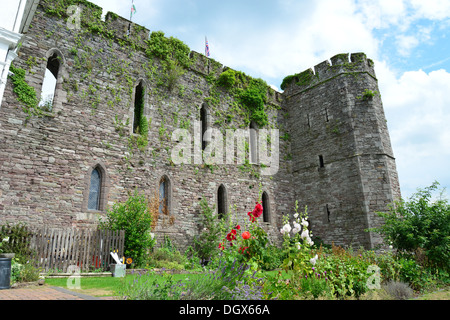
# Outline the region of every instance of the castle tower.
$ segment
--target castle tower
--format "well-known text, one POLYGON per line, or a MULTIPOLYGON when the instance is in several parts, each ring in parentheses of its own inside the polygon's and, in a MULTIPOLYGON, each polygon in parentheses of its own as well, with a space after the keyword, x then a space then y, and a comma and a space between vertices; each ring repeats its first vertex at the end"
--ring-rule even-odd
POLYGON ((382 223, 376 212, 386 210, 387 205, 400 197, 400 191, 396 167, 373 64, 362 52, 354 54, 340 54, 331 58, 331 63, 325 61, 301 73, 286 77, 283 83, 286 108, 289 114, 294 188, 300 207, 307 206, 312 231, 314 235, 330 245, 332 241, 337 245, 362 245, 367 248, 373 248, 382 241, 377 234, 364 231, 382 223))

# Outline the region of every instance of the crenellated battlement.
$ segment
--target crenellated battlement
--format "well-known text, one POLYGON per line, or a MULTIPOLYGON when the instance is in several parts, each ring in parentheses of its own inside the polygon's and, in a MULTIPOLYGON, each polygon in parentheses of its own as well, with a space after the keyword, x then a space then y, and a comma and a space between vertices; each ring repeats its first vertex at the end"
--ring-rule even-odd
POLYGON ((342 74, 366 73, 375 78, 374 64, 372 60, 368 58, 364 53, 345 53, 333 56, 330 60, 326 60, 300 73, 285 77, 281 86, 287 95, 293 94, 310 88, 315 86, 318 84, 331 79, 342 74))

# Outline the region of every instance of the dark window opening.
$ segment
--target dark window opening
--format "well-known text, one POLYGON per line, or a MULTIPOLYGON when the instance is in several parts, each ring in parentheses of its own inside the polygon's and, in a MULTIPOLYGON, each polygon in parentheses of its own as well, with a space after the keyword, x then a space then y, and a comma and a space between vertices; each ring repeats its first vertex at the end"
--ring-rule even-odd
POLYGON ((320 168, 324 168, 324 160, 322 155, 319 155, 319 164, 320 168))
POLYGON ((326 207, 327 221, 330 222, 330 213, 329 208, 327 203, 326 207))
POLYGON ((268 196, 266 192, 263 192, 262 197, 263 215, 263 222, 269 222, 270 220, 270 212, 269 201, 268 196))
POLYGON ((207 143, 206 139, 205 134, 207 130, 207 111, 205 106, 203 105, 200 111, 201 130, 201 134, 202 148, 203 152, 206 149, 207 143))
POLYGON ((219 219, 223 219, 225 217, 226 213, 226 191, 224 186, 222 185, 220 185, 218 189, 217 199, 218 217, 219 219))
POLYGON ((135 91, 134 112, 133 133, 141 133, 140 127, 141 129, 143 125, 141 122, 145 120, 145 117, 143 116, 144 108, 144 88, 141 81, 136 87, 135 91))
POLYGON ((326 109, 325 108, 326 122, 329 122, 328 110, 326 109))

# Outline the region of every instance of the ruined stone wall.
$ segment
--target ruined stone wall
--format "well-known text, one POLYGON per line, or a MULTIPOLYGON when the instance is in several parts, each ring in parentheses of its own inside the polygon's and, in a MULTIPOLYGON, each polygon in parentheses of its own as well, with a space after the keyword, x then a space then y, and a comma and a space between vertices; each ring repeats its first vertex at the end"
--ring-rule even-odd
POLYGON ((400 197, 400 193, 394 159, 372 61, 363 54, 340 54, 331 58, 331 62, 325 61, 310 69, 293 76, 285 91, 292 138, 293 173, 296 196, 301 205, 307 205, 313 233, 327 243, 333 242, 338 245, 362 245, 370 248, 381 241, 372 234, 364 231, 368 228, 378 226, 381 222, 375 212, 385 210, 387 204, 400 197))
MULTIPOLYGON (((234 91, 217 85, 217 79, 226 67, 195 52, 188 52, 187 65, 178 64, 178 60, 166 60, 149 51, 149 30, 111 13, 106 14, 106 21, 101 20, 101 8, 83 1, 78 5, 83 9, 81 28, 69 28, 68 15, 42 0, 13 66, 25 70, 25 82, 33 87, 39 99, 48 58, 56 54, 60 62, 56 91, 52 110, 48 112, 28 107, 19 97, 12 82, 8 81, 4 99, 0 109, 0 222, 23 222, 30 225, 61 227, 95 228, 99 218, 116 202, 124 201, 131 190, 138 189, 150 198, 158 191, 160 179, 164 176, 169 180, 169 211, 167 215, 160 215, 156 229, 159 238, 167 234, 181 249, 191 244, 194 235, 198 233, 199 201, 204 196, 212 207, 217 204, 217 193, 220 183, 226 187, 227 205, 235 220, 247 221, 246 213, 253 209, 261 191, 266 191, 270 201, 270 221, 262 224, 276 240, 279 235, 281 216, 293 208, 294 198, 291 186, 290 162, 281 160, 278 172, 272 176, 260 175, 261 166, 232 164, 208 165, 195 163, 178 165, 171 160, 171 152, 178 141, 172 141, 172 133, 181 127, 193 133, 195 122, 200 120, 200 108, 205 104, 208 111, 208 125, 225 133, 226 129, 248 129, 250 114, 239 106, 234 91), (144 114, 148 122, 147 145, 138 133, 133 133, 134 106, 137 86, 140 82, 144 88, 144 114), (99 211, 87 210, 87 203, 91 171, 97 167, 102 173, 101 207, 99 211)), ((268 87, 265 106, 269 121, 267 128, 285 128, 280 94, 268 87)), ((280 142, 280 159, 286 159, 290 149, 288 140, 280 142)), ((250 77, 240 74, 242 87, 251 81, 250 77)))
POLYGON ((14 64, 15 69, 24 71, 24 82, 40 97, 47 61, 55 56, 60 64, 52 110, 35 109, 9 78, 0 112, 0 222, 23 222, 30 225, 60 227, 95 228, 99 220, 114 203, 126 200, 129 193, 136 189, 146 194, 150 198, 157 194, 161 178, 166 177, 169 187, 168 212, 159 216, 155 230, 160 240, 167 234, 180 248, 186 248, 199 231, 200 201, 204 196, 210 205, 217 207, 219 186, 223 185, 226 191, 226 205, 234 220, 241 223, 248 222, 246 213, 252 210, 262 191, 267 193, 270 205, 270 220, 262 223, 274 241, 280 240, 281 216, 293 213, 295 200, 299 201, 300 208, 307 206, 312 233, 328 244, 373 246, 381 240, 363 230, 381 223, 375 213, 400 196, 397 173, 372 61, 363 54, 337 55, 307 71, 285 78, 282 95, 267 86, 264 96, 264 112, 267 116, 267 123, 257 129, 279 129, 279 167, 273 175, 263 175, 264 165, 226 163, 213 165, 194 161, 199 149, 192 140, 192 163, 176 164, 171 153, 181 142, 171 136, 178 129, 186 129, 194 140, 202 107, 206 108, 206 124, 225 137, 227 130, 249 129, 253 114, 241 104, 240 93, 258 80, 237 71, 234 84, 226 85, 220 81, 223 74, 230 69, 218 62, 188 49, 179 41, 148 30, 112 13, 102 20, 102 9, 84 0, 54 2, 42 0, 14 64), (103 175, 99 210, 89 210, 87 205, 91 173, 96 168, 103 175), (143 115, 148 125, 148 133, 134 132, 136 96, 143 87, 143 115), (60 5, 75 2, 82 11, 79 27, 74 27, 66 9, 60 5))

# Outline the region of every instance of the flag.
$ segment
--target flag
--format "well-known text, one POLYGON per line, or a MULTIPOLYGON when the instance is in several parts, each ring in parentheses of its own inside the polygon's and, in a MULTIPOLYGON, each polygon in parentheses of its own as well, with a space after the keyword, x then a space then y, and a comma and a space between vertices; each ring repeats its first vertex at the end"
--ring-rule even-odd
POLYGON ((208 42, 206 36, 205 39, 205 54, 208 58, 210 56, 210 52, 208 42))
POLYGON ((134 4, 132 4, 131 11, 131 13, 132 15, 136 13, 136 9, 134 4))

